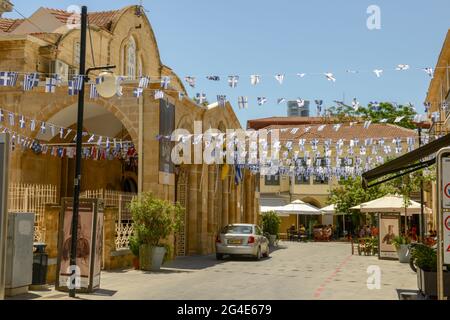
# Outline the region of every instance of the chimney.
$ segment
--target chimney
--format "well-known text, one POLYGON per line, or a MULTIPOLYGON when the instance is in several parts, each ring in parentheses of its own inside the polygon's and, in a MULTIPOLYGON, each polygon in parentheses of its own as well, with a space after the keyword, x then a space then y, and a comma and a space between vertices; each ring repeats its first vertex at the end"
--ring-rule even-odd
POLYGON ((10 1, 6 0, 0 0, 0 18, 1 18, 3 13, 8 12, 12 12, 13 8, 13 4, 10 1))

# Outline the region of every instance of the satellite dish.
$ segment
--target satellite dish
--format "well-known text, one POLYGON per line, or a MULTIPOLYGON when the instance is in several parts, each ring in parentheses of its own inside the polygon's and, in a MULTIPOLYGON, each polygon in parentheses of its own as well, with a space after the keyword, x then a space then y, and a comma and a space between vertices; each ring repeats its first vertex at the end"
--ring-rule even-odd
POLYGON ((96 88, 99 95, 104 98, 111 98, 116 95, 117 89, 117 77, 111 72, 106 71, 101 73, 100 72, 99 77, 103 81, 101 83, 96 85, 96 88))

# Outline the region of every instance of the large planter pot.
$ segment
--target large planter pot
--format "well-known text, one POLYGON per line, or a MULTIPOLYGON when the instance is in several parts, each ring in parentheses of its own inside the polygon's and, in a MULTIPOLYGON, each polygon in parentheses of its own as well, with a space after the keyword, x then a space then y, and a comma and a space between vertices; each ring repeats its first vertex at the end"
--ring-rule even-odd
POLYGON ((144 244, 140 246, 139 255, 139 259, 140 269, 146 271, 160 271, 166 252, 166 249, 163 247, 156 247, 144 244))
POLYGON ((140 268, 139 257, 135 257, 137 256, 133 257, 133 266, 135 270, 140 270, 140 268))
MULTIPOLYGON (((437 297, 438 293, 437 292, 437 272, 431 272, 425 271, 417 267, 417 271, 418 289, 425 295, 431 297, 437 297)), ((444 296, 450 296, 450 272, 444 272, 444 296)))
POLYGON ((397 252, 400 263, 409 263, 410 257, 410 253, 409 246, 405 244, 401 244, 397 250, 397 252))
POLYGON ((277 238, 277 235, 270 235, 269 238, 269 244, 270 246, 274 246, 275 242, 277 238))

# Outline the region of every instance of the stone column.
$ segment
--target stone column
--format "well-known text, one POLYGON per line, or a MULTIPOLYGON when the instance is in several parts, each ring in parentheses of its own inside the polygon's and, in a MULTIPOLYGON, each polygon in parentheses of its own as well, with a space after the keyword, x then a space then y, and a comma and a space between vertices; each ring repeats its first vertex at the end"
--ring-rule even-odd
POLYGON ((208 250, 208 254, 214 252, 214 247, 215 239, 214 241, 215 233, 215 224, 214 226, 215 221, 214 216, 215 218, 215 203, 216 199, 215 186, 215 181, 216 177, 215 170, 216 167, 213 164, 208 167, 209 172, 208 177, 208 201, 207 224, 207 228, 208 236, 207 240, 208 250))
POLYGON ((187 195, 188 208, 187 217, 186 229, 187 251, 188 255, 197 254, 197 205, 198 183, 198 178, 197 174, 198 166, 196 165, 191 165, 189 172, 189 185, 187 195))
POLYGON ((44 216, 45 220, 45 243, 47 244, 46 251, 48 255, 47 282, 49 284, 55 283, 56 279, 57 267, 58 247, 59 225, 59 221, 61 209, 61 206, 57 205, 50 204, 46 204, 44 216))
POLYGON ((232 177, 230 175, 229 180, 230 186, 230 192, 229 211, 229 223, 232 224, 237 222, 236 215, 237 208, 236 201, 236 195, 237 189, 232 177))
POLYGON ((116 251, 115 237, 116 235, 116 219, 118 215, 118 208, 112 207, 104 207, 104 235, 103 258, 103 262, 104 270, 110 270, 114 269, 112 253, 116 251))
POLYGON ((209 177, 208 166, 205 164, 201 166, 201 177, 200 175, 201 182, 201 192, 199 196, 201 197, 201 203, 199 215, 198 226, 198 245, 199 243, 198 252, 201 254, 206 254, 208 251, 208 187, 209 177))
POLYGON ((229 223, 229 218, 228 220, 229 214, 229 184, 228 182, 229 180, 227 176, 222 182, 221 180, 222 186, 222 213, 221 211, 222 217, 221 221, 222 225, 222 226, 219 227, 224 227, 228 225, 229 223))

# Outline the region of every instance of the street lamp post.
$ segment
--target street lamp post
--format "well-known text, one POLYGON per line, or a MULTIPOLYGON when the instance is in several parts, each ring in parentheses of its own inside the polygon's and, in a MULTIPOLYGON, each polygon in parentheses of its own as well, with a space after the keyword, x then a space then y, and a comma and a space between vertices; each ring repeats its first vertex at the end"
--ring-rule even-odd
POLYGON ((103 70, 114 69, 116 66, 106 66, 90 68, 86 70, 86 47, 87 25, 87 7, 82 5, 81 16, 80 54, 80 62, 79 75, 83 76, 82 85, 78 95, 77 129, 76 138, 76 159, 74 184, 73 207, 73 213, 71 229, 71 236, 70 267, 71 273, 69 291, 69 297, 75 297, 76 293, 76 267, 77 247, 78 231, 79 209, 79 203, 81 183, 81 170, 83 129, 84 111, 84 105, 85 83, 89 80, 88 76, 91 71, 98 70, 103 70))

